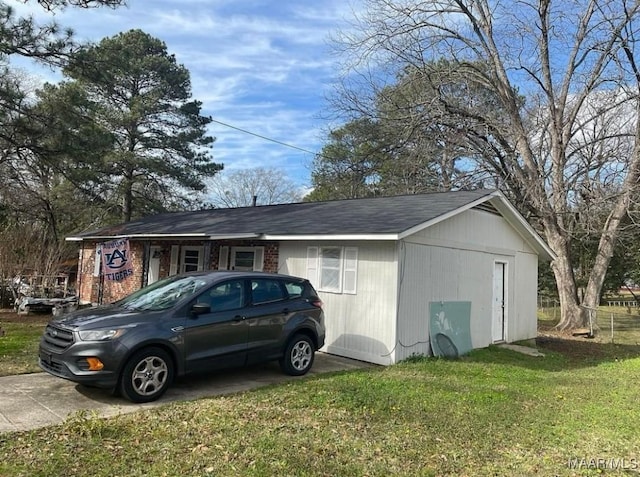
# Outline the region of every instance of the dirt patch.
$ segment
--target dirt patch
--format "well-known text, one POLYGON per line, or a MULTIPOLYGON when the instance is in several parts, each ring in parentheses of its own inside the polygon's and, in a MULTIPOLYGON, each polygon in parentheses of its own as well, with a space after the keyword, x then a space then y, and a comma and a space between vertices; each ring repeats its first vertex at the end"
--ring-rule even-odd
POLYGON ((597 351, 599 347, 597 341, 591 338, 581 335, 574 336, 571 332, 563 332, 555 330, 555 328, 549 326, 541 325, 538 329, 538 336, 536 339, 536 345, 540 348, 559 353, 574 359, 583 359, 586 357, 592 357, 597 358, 594 353, 602 354, 604 350, 597 351))
POLYGON ((576 339, 574 336, 561 334, 553 335, 546 334, 537 336, 536 343, 538 347, 547 350, 560 353, 574 359, 597 358, 605 357, 608 354, 603 350, 598 351, 599 348, 593 340, 581 339, 576 339))
POLYGON ((562 354, 572 361, 577 362, 598 362, 640 357, 640 346, 629 344, 615 344, 601 341, 597 338, 590 338, 582 336, 574 336, 570 333, 565 333, 548 330, 540 330, 536 339, 536 345, 543 352, 546 350, 556 352, 562 354))
POLYGON ((32 313, 28 314, 19 314, 12 310, 0 310, 0 323, 40 323, 44 324, 50 321, 53 317, 53 315, 49 314, 32 313))

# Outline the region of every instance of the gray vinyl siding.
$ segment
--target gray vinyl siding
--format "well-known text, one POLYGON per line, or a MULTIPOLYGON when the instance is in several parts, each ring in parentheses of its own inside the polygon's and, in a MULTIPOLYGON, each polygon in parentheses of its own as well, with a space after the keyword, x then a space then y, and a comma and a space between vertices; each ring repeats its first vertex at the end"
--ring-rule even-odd
POLYGON ((493 293, 493 275, 496 262, 507 263, 506 307, 507 312, 506 341, 516 341, 536 337, 537 254, 503 218, 489 213, 471 210, 410 236, 400 246, 399 257, 400 263, 398 329, 398 345, 394 361, 402 360, 414 353, 430 354, 428 325, 429 321, 429 303, 443 301, 471 301, 471 335, 473 348, 485 347, 492 343, 493 293))
POLYGON ((515 230, 503 217, 486 212, 475 210, 468 210, 449 219, 407 237, 405 241, 411 243, 418 243, 456 249, 513 255, 517 252, 532 254, 536 254, 533 248, 515 230))
POLYGON ((511 327, 507 340, 511 342, 531 339, 537 336, 537 300, 538 278, 537 270, 538 264, 538 256, 534 254, 520 252, 516 254, 516 268, 515 279, 513 284, 514 292, 514 309, 509 323, 511 327))
POLYGON ((339 355, 380 364, 392 364, 415 354, 430 354, 429 333, 429 307, 431 302, 448 301, 471 301, 471 338, 474 349, 492 344, 493 294, 493 276, 496 262, 506 263, 506 341, 511 342, 536 337, 537 253, 503 217, 483 211, 469 210, 414 234, 400 241, 372 241, 308 242, 280 241, 279 272, 307 277, 307 247, 337 246, 358 248, 357 273, 357 289, 355 294, 319 292, 324 304, 327 334, 324 351, 339 355))
MULTIPOLYGON (((495 261, 507 262, 508 282, 513 282, 514 257, 457 249, 437 247, 408 243, 403 248, 404 268, 400 282, 400 301, 398 339, 400 345, 397 350, 396 360, 401 360, 413 354, 430 354, 429 337, 429 308, 431 302, 467 301, 471 303, 471 314, 470 329, 473 348, 488 346, 492 341, 493 270, 495 261)), ((511 312, 513 300, 513 287, 509 286, 507 293, 507 309, 511 312)), ((507 336, 511 328, 507 324, 507 336)))
POLYGON ((279 260, 279 272, 307 277, 307 248, 319 246, 345 246, 358 248, 357 273, 357 289, 355 294, 318 292, 324 304, 326 331, 326 343, 323 350, 330 353, 379 364, 389 364, 393 363, 394 346, 396 342, 397 290, 397 262, 396 243, 391 241, 305 242, 290 242, 284 241, 280 243, 279 260))

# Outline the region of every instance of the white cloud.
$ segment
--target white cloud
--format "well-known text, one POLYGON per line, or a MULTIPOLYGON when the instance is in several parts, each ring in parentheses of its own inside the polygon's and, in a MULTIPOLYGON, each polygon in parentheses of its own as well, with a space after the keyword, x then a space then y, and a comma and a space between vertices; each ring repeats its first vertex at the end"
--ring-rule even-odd
MULTIPOLYGON (((276 0, 244 0, 240 3, 221 0, 128 0, 129 6, 116 9, 88 9, 70 8, 50 14, 32 3, 24 4, 20 1, 10 1, 20 14, 33 13, 41 23, 52 19, 73 29, 80 40, 96 41, 136 27, 164 41, 168 49, 191 72, 193 97, 203 103, 203 113, 230 125, 314 152, 320 151, 324 124, 319 118, 325 106, 324 98, 334 75, 334 59, 329 55, 328 38, 338 28, 344 26, 352 7, 343 0, 328 0, 321 2, 299 2, 276 0)), ((212 151, 216 161, 224 163, 227 170, 262 166, 282 168, 301 186, 309 185, 309 168, 313 155, 259 138, 213 122, 209 132, 218 138, 212 151)))

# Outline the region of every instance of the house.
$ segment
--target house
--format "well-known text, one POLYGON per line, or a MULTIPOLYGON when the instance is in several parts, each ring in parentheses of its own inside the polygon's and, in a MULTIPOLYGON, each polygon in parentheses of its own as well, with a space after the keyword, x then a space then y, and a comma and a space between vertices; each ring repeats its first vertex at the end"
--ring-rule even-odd
POLYGON ((145 218, 68 238, 80 243, 78 287, 80 303, 107 303, 170 274, 206 269, 260 270, 290 274, 310 278, 324 303, 327 333, 324 351, 378 364, 391 364, 415 354, 447 355, 500 342, 510 342, 534 338, 537 333, 536 305, 538 260, 553 260, 553 252, 501 193, 492 189, 413 195, 169 213, 145 218), (128 277, 119 281, 105 281, 99 258, 103 242, 128 239, 128 277))

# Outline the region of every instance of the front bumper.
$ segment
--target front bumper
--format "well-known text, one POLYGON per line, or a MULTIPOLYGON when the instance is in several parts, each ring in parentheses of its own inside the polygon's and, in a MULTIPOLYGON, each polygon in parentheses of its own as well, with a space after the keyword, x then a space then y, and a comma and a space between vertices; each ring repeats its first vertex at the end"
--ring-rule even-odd
POLYGON ((108 371, 92 371, 85 375, 74 374, 65 363, 54 359, 45 360, 40 356, 38 362, 40 368, 51 375, 72 381, 80 384, 84 384, 101 388, 112 389, 117 385, 118 377, 115 373, 108 371))
POLYGON ((75 343, 62 352, 58 352, 49 348, 41 342, 39 352, 38 363, 41 369, 54 376, 82 384, 103 388, 112 389, 117 385, 121 360, 127 354, 127 350, 124 346, 110 342, 83 342, 75 343), (103 362, 104 368, 99 371, 88 370, 87 357, 97 357, 103 362))

